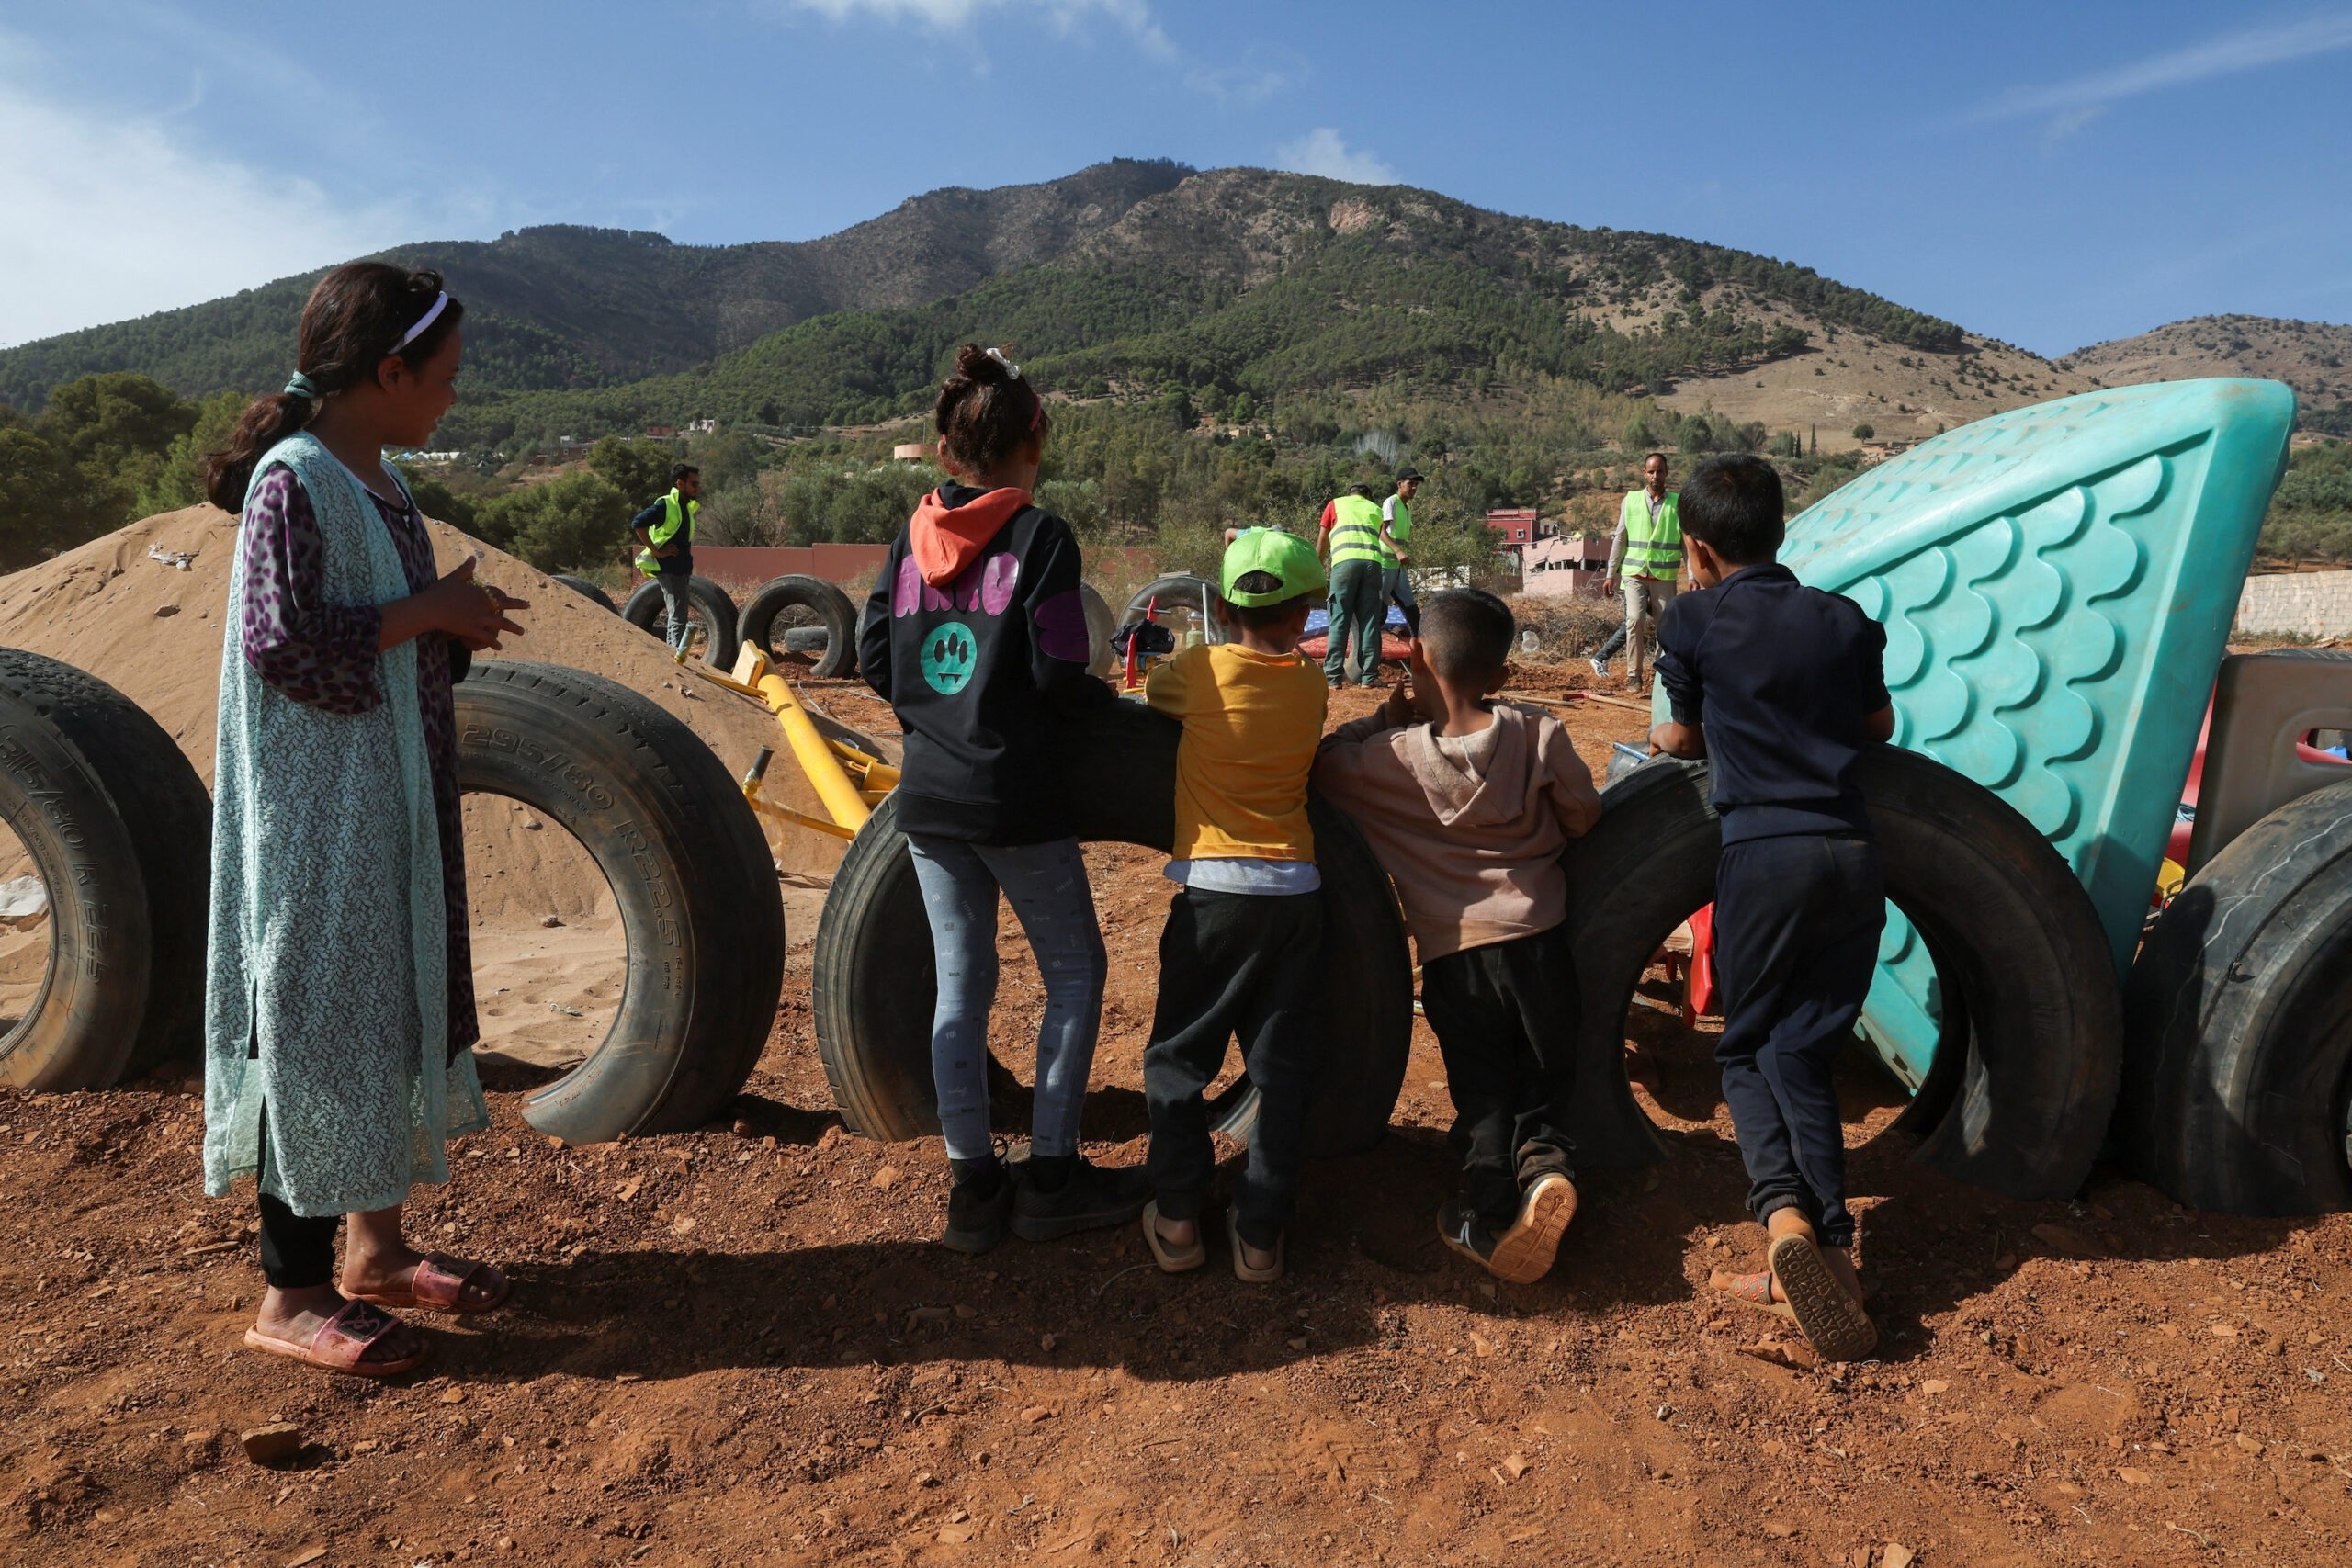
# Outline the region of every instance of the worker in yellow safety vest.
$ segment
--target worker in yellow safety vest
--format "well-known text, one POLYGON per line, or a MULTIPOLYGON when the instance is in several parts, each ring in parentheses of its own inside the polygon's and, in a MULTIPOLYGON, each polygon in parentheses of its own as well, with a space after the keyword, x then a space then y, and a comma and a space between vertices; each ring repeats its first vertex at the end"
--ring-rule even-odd
POLYGON ((1385 616, 1381 508, 1370 499, 1370 485, 1359 483, 1327 505, 1317 553, 1329 562, 1329 639, 1324 669, 1328 686, 1336 690, 1345 683, 1348 643, 1355 640, 1358 685, 1376 684, 1381 653, 1381 623, 1385 616))
MULTIPOLYGON (((1644 461, 1645 486, 1625 494, 1607 567, 1606 591, 1616 594, 1622 588, 1625 615, 1623 630, 1628 660, 1628 690, 1642 689, 1645 659, 1660 615, 1677 592, 1683 558, 1682 537, 1679 521, 1679 492, 1667 489, 1668 461, 1662 453, 1651 452, 1644 461)), ((1596 671, 1605 673, 1606 648, 1594 661, 1596 671)))
POLYGON ((635 565, 662 589, 667 616, 666 639, 674 649, 685 649, 691 626, 692 547, 699 505, 700 477, 698 468, 680 462, 672 468, 673 489, 633 517, 631 528, 639 545, 635 565))

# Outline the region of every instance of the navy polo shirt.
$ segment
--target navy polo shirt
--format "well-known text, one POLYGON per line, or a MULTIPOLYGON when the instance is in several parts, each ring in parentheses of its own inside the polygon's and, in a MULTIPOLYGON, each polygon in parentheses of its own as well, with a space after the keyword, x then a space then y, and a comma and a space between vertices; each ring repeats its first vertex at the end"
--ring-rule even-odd
POLYGON ((1869 835, 1869 820, 1851 773, 1866 741, 1863 721, 1890 702, 1883 677, 1884 630, 1849 599, 1802 585, 1786 567, 1771 561, 1740 569, 1712 589, 1678 595, 1667 607, 1657 626, 1657 678, 1668 694, 1673 720, 1702 727, 1724 843, 1792 834, 1869 835))

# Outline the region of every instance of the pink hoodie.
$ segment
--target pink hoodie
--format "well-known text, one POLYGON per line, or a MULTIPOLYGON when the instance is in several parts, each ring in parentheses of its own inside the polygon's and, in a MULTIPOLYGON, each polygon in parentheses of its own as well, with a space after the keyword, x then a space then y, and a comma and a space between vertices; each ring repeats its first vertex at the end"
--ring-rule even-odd
POLYGON ((1549 930, 1565 919, 1566 886, 1558 859, 1569 837, 1582 835, 1600 815, 1591 778, 1561 723, 1540 710, 1498 702, 1488 728, 1452 743, 1460 760, 1442 750, 1431 728, 1393 698, 1378 713, 1340 727, 1323 741, 1312 777, 1318 791, 1355 819, 1395 884, 1420 962, 1549 930))

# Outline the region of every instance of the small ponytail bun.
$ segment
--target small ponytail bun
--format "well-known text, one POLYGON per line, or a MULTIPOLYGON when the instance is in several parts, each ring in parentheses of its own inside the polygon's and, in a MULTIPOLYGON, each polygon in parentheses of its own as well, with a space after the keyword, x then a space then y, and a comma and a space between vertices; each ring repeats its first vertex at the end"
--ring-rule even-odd
POLYGON ((206 457, 205 487, 208 499, 218 508, 232 513, 241 512, 254 467, 263 454, 307 424, 315 406, 308 400, 281 392, 265 396, 249 404, 236 424, 225 448, 206 457))
POLYGON ((956 373, 943 385, 935 406, 934 422, 954 469, 968 477, 986 475, 1004 467, 1032 438, 1041 438, 1051 426, 1037 392, 1025 375, 1016 379, 1012 367, 983 346, 968 342, 957 349, 956 373))

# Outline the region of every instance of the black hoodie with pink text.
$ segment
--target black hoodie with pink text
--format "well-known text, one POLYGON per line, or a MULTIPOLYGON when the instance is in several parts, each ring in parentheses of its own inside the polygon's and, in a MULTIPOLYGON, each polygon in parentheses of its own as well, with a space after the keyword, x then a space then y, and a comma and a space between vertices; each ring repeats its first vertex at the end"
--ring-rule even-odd
POLYGON ((983 491, 951 482, 928 494, 893 546, 868 600, 859 636, 860 671, 875 692, 892 704, 905 736, 901 777, 896 795, 899 828, 907 833, 982 843, 1020 845, 1071 836, 1054 750, 1060 721, 1091 705, 1114 701, 1107 685, 1087 673, 1091 644, 1080 596, 1080 548, 1065 521, 1035 506, 1026 491, 1007 488, 983 491))

